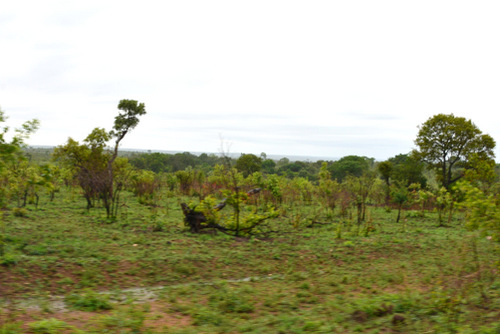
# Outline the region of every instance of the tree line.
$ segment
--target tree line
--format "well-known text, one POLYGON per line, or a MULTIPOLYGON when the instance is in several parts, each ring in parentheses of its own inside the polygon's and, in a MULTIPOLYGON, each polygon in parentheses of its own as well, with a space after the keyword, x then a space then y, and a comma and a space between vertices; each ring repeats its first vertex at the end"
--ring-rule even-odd
MULTIPOLYGON (((126 157, 119 154, 119 146, 124 137, 139 124, 139 117, 146 114, 145 105, 134 100, 121 100, 118 105, 118 112, 112 129, 95 128, 81 143, 71 138, 54 150, 50 162, 35 164, 24 152, 26 139, 40 126, 37 120, 27 121, 10 141, 5 138, 9 128, 5 126, 0 134, 0 205, 6 210, 11 208, 12 212, 22 214, 22 210, 29 202, 38 204, 39 193, 48 192, 52 201, 60 187, 78 187, 81 191, 88 210, 103 207, 110 222, 116 220, 123 191, 131 191, 143 205, 157 205, 161 198, 158 194, 167 192, 180 198, 188 196, 197 200, 182 207, 189 225, 188 215, 199 217, 193 230, 218 227, 223 232, 234 235, 247 235, 270 232, 272 228, 266 223, 279 215, 285 215, 294 206, 315 204, 318 208, 314 217, 307 218, 310 224, 335 217, 352 221, 367 232, 370 228, 366 208, 370 204, 396 208, 398 222, 404 209, 435 210, 439 213, 439 225, 447 224, 456 210, 466 210, 470 227, 480 228, 500 239, 498 166, 494 159, 495 142, 491 136, 482 133, 472 121, 458 116, 439 114, 432 117, 419 127, 415 150, 380 162, 368 157, 349 155, 335 161, 294 161, 284 158, 277 161, 267 158, 266 154, 243 154, 235 159, 226 155, 202 154, 198 156, 187 152, 175 154, 153 153, 133 153, 126 157), (221 208, 230 207, 231 213, 222 218, 221 208)), ((0 122, 6 122, 5 114, 0 111, 0 122)))

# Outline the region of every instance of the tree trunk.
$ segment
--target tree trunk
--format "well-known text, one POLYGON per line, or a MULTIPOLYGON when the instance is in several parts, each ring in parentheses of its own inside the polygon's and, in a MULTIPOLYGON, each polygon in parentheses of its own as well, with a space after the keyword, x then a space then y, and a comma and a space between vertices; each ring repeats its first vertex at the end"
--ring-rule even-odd
MULTIPOLYGON (((240 233, 239 221, 235 230, 231 230, 224 227, 214 222, 206 223, 209 221, 203 213, 190 208, 186 203, 181 203, 181 207, 184 215, 184 220, 187 226, 189 226, 191 232, 195 233, 199 233, 203 229, 210 228, 214 228, 223 232, 227 232, 230 231, 235 232, 235 236, 238 236, 240 233)), ((220 203, 213 208, 213 210, 219 211, 223 209, 226 205, 227 199, 223 199, 220 203)), ((259 193, 262 190, 259 188, 255 188, 246 193, 247 195, 251 195, 259 193)), ((239 215, 239 210, 235 214, 239 215)), ((239 208, 239 202, 237 207, 239 208)))
POLYGON ((399 223, 401 215, 402 208, 402 204, 399 204, 398 207, 398 213, 396 223, 399 223))
POLYGON ((448 219, 447 221, 448 225, 451 225, 451 223, 454 209, 453 211, 453 204, 451 204, 451 206, 449 210, 448 219))

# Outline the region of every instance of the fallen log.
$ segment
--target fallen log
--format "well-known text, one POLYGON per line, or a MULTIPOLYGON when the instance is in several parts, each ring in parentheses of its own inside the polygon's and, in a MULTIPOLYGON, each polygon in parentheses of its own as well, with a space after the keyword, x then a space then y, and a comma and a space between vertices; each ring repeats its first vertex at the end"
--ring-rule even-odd
MULTIPOLYGON (((195 233, 199 233, 203 229, 210 228, 214 228, 221 231, 226 232, 230 230, 214 222, 208 220, 206 216, 201 212, 191 208, 185 203, 181 203, 181 207, 184 215, 184 221, 187 226, 189 226, 191 232, 195 233)), ((227 202, 227 198, 225 198, 213 208, 216 211, 220 211, 226 206, 227 202)), ((257 194, 261 191, 261 188, 256 188, 247 192, 248 196, 252 195, 257 194)))

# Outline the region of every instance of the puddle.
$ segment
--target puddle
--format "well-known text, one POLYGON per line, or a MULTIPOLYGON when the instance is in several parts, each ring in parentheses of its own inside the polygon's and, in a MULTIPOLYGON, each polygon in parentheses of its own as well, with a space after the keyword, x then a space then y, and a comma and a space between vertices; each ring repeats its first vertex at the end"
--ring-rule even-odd
MULTIPOLYGON (((240 279, 230 279, 213 281, 209 282, 193 283, 147 287, 130 288, 110 291, 97 292, 102 295, 108 295, 111 302, 118 303, 128 302, 139 303, 151 302, 157 300, 161 295, 163 291, 167 289, 191 286, 214 285, 225 283, 239 283, 259 281, 274 279, 283 277, 279 275, 270 275, 261 277, 248 277, 240 279)), ((48 310, 52 312, 66 312, 70 310, 64 301, 64 296, 46 296, 48 297, 29 298, 12 301, 4 300, 0 300, 0 310, 15 309, 38 311, 48 310)))

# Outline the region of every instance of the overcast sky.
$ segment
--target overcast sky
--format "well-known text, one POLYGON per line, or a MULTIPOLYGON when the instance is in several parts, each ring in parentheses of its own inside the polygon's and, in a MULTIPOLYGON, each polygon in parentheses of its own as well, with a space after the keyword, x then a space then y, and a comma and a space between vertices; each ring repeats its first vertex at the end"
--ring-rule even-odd
POLYGON ((41 128, 28 142, 33 145, 63 145, 69 137, 81 141, 96 127, 111 128, 120 99, 134 99, 145 103, 147 112, 136 129, 123 140, 122 148, 200 152, 219 152, 222 143, 232 153, 274 154, 337 157, 354 154, 383 160, 412 150, 419 125, 435 114, 450 113, 470 119, 485 133, 491 134, 500 146, 500 1, 403 1, 355 1, 232 0, 122 1, 93 0, 79 1, 16 1, 3 1, 0 11, 0 106, 9 117, 8 124, 14 126, 34 117, 41 121, 41 128))

